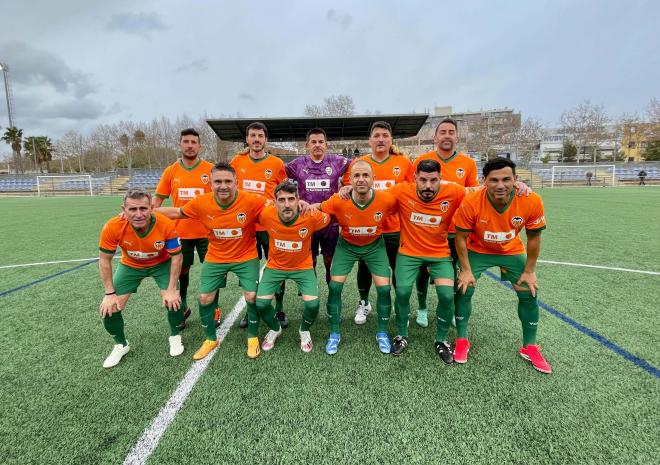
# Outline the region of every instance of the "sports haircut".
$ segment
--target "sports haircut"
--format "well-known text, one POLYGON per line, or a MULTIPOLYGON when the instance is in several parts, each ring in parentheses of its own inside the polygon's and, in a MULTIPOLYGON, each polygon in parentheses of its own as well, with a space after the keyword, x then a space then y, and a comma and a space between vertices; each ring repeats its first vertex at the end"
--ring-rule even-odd
POLYGON ((236 176, 236 172, 234 168, 228 163, 224 161, 218 161, 211 170, 211 174, 212 173, 216 171, 225 171, 230 172, 235 178, 236 176))
POLYGON ((497 157, 492 159, 485 163, 482 169, 482 173, 484 177, 487 177, 490 172, 494 170, 497 170, 509 167, 511 168, 514 175, 516 174, 515 170, 516 164, 509 159, 501 157, 497 157))
POLYGON ((152 196, 149 192, 142 188, 132 188, 127 191, 124 197, 123 202, 124 206, 126 204, 126 200, 129 199, 135 200, 139 200, 146 197, 151 205, 152 196))
POLYGON ((321 134, 323 135, 326 142, 327 142, 327 135, 325 130, 317 127, 309 130, 306 135, 306 142, 309 142, 310 137, 313 135, 317 134, 321 134))
POLYGON ((370 132, 370 136, 376 128, 379 128, 387 130, 390 134, 391 136, 392 134, 392 128, 390 124, 388 122, 384 121, 376 121, 371 125, 370 132))
POLYGON ((438 132, 439 126, 445 123, 447 123, 452 124, 455 128, 458 133, 458 130, 457 121, 451 118, 445 118, 441 120, 436 127, 435 132, 436 133, 438 132))
POLYGON ((295 194, 297 198, 299 196, 298 191, 298 184, 296 180, 287 179, 286 180, 277 185, 274 191, 274 198, 277 198, 279 191, 283 191, 286 193, 295 194))
POLYGON ((427 173, 431 173, 436 172, 440 173, 441 169, 440 163, 435 160, 427 159, 421 161, 418 165, 416 169, 416 173, 424 172, 427 173))
POLYGON ((186 128, 188 129, 183 129, 180 133, 180 140, 185 136, 192 135, 197 137, 199 143, 200 139, 200 137, 198 132, 193 128, 186 128))
POLYGON ((251 122, 246 128, 246 137, 247 135, 251 129, 254 130, 262 130, 267 138, 268 138, 268 132, 267 128, 264 123, 258 122, 251 122))

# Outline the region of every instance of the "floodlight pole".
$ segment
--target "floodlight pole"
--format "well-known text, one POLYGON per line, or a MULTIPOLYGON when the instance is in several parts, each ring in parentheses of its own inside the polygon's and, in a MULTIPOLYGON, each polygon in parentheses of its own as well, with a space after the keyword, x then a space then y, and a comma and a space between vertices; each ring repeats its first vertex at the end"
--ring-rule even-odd
POLYGON ((9 69, 8 65, 4 63, 0 63, 0 70, 2 70, 3 74, 5 91, 7 108, 8 113, 9 125, 10 128, 14 127, 13 122, 11 105, 9 92, 8 75, 9 69))

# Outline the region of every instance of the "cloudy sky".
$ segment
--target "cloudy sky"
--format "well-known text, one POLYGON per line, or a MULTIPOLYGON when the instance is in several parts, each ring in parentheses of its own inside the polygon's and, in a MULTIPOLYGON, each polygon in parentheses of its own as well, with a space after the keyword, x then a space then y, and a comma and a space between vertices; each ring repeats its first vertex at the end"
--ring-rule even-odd
MULTIPOLYGON (((554 126, 562 112, 585 100, 603 105, 612 117, 628 111, 642 113, 651 97, 660 97, 660 35, 658 31, 659 1, 447 1, 287 1, 160 1, 0 0, 0 61, 10 65, 16 122, 28 135, 43 134, 56 138, 71 128, 86 132, 97 124, 185 114, 192 116, 300 116, 306 104, 322 102, 324 97, 340 94, 353 96, 358 112, 407 113, 450 104, 456 112, 508 106, 554 126)), ((7 126, 7 111, 2 99, 0 125, 7 126)))

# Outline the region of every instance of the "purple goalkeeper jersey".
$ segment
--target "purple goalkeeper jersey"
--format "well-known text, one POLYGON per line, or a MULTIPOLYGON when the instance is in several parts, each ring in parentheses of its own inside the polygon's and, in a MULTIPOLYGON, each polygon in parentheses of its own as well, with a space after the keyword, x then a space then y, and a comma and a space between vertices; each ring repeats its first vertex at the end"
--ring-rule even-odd
POLYGON ((300 198, 310 203, 318 203, 326 200, 339 191, 339 181, 343 176, 349 165, 349 160, 342 156, 334 154, 326 154, 321 162, 315 162, 309 155, 297 158, 286 165, 286 172, 288 177, 297 181, 299 194, 300 198))

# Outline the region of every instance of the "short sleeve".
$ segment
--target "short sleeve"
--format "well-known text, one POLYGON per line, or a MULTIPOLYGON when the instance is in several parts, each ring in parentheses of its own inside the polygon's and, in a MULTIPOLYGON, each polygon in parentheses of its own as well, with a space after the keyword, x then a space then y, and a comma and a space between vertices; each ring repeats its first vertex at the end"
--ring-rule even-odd
POLYGON ((299 158, 290 162, 285 165, 285 170, 287 177, 294 180, 298 180, 297 168, 297 164, 296 161, 300 159, 299 158))
POLYGON ((171 193, 171 174, 172 170, 170 166, 164 170, 164 171, 160 179, 156 189, 156 196, 163 198, 168 198, 171 193))
POLYGON ((526 230, 531 231, 540 231, 545 229, 546 225, 544 213, 544 208, 542 200, 539 195, 535 195, 533 204, 530 210, 530 214, 525 225, 526 230))
POLYGON ((317 231, 322 229, 326 227, 330 222, 330 215, 326 213, 320 211, 316 211, 313 216, 315 227, 314 225, 314 230, 317 231))
POLYGON ((99 243, 99 251, 109 254, 114 254, 119 244, 119 239, 115 230, 109 220, 103 227, 101 231, 99 243))
POLYGON ((200 200, 204 197, 200 196, 193 199, 180 208, 181 212, 188 218, 199 219, 200 215, 199 208, 200 200))
POLYGON ((351 162, 347 164, 345 171, 342 178, 342 185, 346 186, 347 185, 351 185, 350 174, 350 168, 353 162, 351 162))
POLYGON ((330 198, 325 201, 322 202, 320 206, 321 211, 330 215, 336 214, 336 204, 338 197, 339 199, 338 194, 333 194, 330 198))
POLYGON ((473 208, 471 204, 467 202, 462 202, 455 215, 454 216, 455 226, 457 231, 468 232, 473 232, 474 220, 474 213, 473 208))

